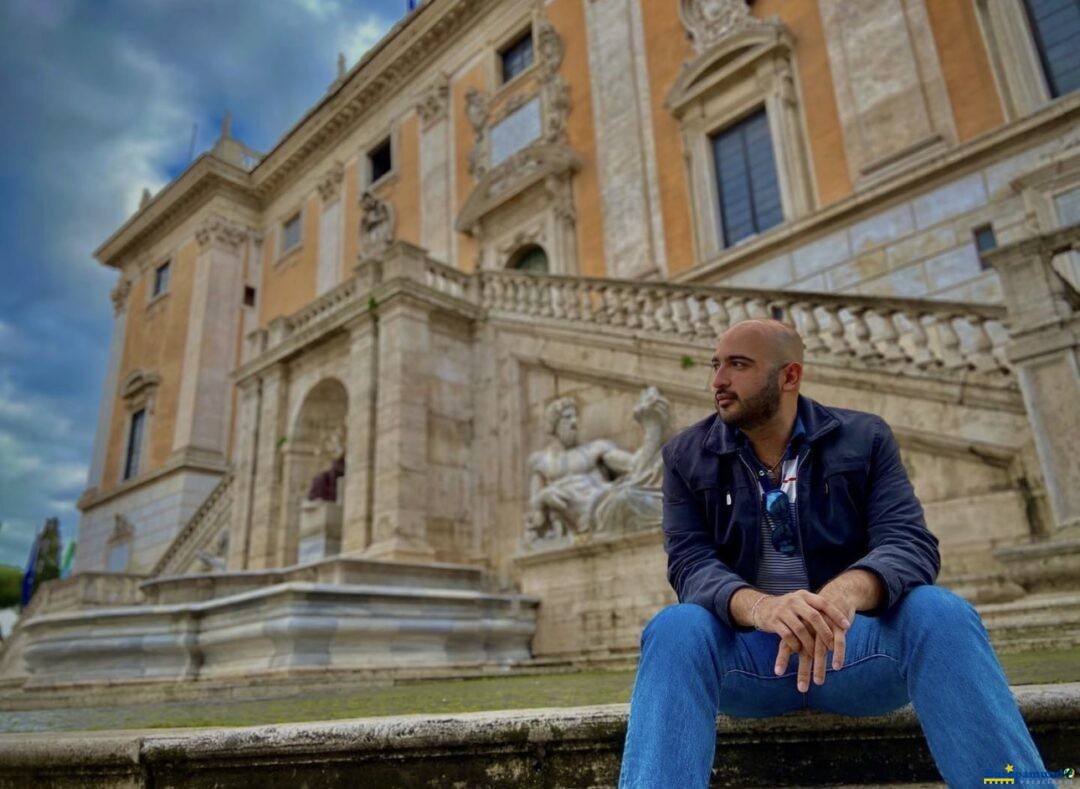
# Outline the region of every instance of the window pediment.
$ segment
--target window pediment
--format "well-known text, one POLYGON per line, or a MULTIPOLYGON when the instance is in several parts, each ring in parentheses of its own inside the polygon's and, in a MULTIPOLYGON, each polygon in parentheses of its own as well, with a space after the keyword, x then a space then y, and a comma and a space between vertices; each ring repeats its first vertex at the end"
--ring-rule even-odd
POLYGON ((793 43, 791 35, 780 21, 773 19, 764 21, 754 19, 754 24, 737 27, 721 38, 716 39, 695 58, 686 62, 666 97, 665 104, 677 117, 681 116, 692 103, 732 79, 745 76, 744 72, 767 56, 777 52, 790 59, 793 43))
POLYGON ((485 173, 467 200, 456 222, 456 230, 472 234, 477 225, 487 216, 535 185, 546 183, 549 178, 566 178, 581 169, 581 160, 567 145, 538 143, 530 146, 512 155, 497 166, 485 173))
POLYGON ((120 389, 120 396, 128 403, 130 408, 135 408, 151 399, 160 382, 160 378, 156 373, 139 370, 135 370, 124 379, 120 389))

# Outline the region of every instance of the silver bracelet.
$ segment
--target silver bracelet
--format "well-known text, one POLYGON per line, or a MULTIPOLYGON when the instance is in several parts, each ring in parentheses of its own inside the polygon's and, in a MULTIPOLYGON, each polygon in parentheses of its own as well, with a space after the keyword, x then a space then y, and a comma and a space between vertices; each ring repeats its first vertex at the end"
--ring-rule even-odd
POLYGON ((770 596, 766 594, 762 594, 758 599, 753 605, 751 609, 750 615, 751 623, 755 630, 760 630, 756 623, 755 614, 756 609, 759 604, 765 599, 770 596))

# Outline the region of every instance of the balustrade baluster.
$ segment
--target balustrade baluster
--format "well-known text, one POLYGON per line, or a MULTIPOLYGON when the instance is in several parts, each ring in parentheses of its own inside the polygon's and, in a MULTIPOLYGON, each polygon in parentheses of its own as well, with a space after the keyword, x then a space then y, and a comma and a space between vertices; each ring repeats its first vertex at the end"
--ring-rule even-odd
POLYGON ((672 294, 666 290, 658 290, 659 304, 656 315, 659 331, 666 334, 674 332, 676 327, 673 321, 672 294))
POLYGON ((871 330, 870 342, 884 360, 889 363, 894 363, 905 360, 905 356, 899 344, 899 335, 894 323, 896 309, 887 309, 885 315, 873 309, 869 309, 863 314, 871 330))
POLYGON ((625 325, 629 328, 634 329, 640 328, 642 324, 639 305, 641 293, 639 286, 628 286, 621 289, 619 294, 620 308, 624 318, 625 325))
POLYGON ((840 356, 850 355, 854 352, 846 337, 846 328, 841 318, 839 308, 833 306, 819 305, 820 315, 825 321, 819 321, 822 340, 830 353, 840 356))
POLYGON ((962 353, 960 340, 952 323, 954 316, 944 315, 939 316, 935 324, 940 350, 941 360, 947 369, 956 369, 969 366, 962 353))
POLYGON ((820 329, 818 322, 814 314, 814 306, 805 301, 799 301, 791 304, 791 312, 794 324, 803 341, 806 352, 813 355, 822 353, 827 349, 821 338, 820 329))
POLYGON ((771 318, 771 314, 768 310, 763 299, 759 298, 751 298, 746 301, 746 312, 749 318, 754 319, 767 319, 771 318))
POLYGON ((714 340, 722 335, 730 325, 730 320, 727 311, 721 302, 710 296, 705 302, 706 307, 708 314, 708 322, 713 335, 714 340))
POLYGON ((685 337, 693 334, 693 326, 690 320, 689 310, 685 294, 674 294, 670 301, 672 308, 673 321, 675 325, 675 329, 680 336, 685 337))
POLYGON ((967 331, 971 338, 971 346, 967 355, 970 364, 977 371, 982 373, 995 372, 1000 369, 999 363, 993 353, 993 341, 986 328, 984 319, 977 315, 964 315, 958 319, 967 331))
POLYGON ((731 323, 735 324, 747 319, 751 316, 747 313, 746 301, 745 297, 729 297, 725 302, 731 323))
POLYGON ((709 315, 707 307, 708 296, 697 294, 690 294, 688 298, 688 303, 691 309, 691 317, 693 332, 695 336, 705 339, 709 339, 713 338, 713 330, 709 323, 709 315))
POLYGON ((870 341, 871 333, 865 317, 866 308, 861 306, 850 306, 845 308, 851 319, 848 326, 851 337, 849 343, 853 353, 861 360, 868 361, 879 359, 881 355, 870 341))

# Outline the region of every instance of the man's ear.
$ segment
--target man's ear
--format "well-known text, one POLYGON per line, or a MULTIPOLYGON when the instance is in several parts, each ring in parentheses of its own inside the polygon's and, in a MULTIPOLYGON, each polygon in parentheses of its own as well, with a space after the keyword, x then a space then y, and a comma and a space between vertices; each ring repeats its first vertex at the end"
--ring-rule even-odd
POLYGON ((781 388, 784 391, 797 391, 801 382, 803 373, 803 365, 799 362, 791 362, 782 369, 781 388))

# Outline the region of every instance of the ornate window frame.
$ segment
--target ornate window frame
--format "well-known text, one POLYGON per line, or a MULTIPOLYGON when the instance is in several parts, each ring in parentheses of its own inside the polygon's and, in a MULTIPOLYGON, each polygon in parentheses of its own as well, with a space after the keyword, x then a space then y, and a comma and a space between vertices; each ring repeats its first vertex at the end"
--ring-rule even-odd
POLYGON ((695 254, 699 266, 725 252, 711 140, 712 135, 764 107, 768 120, 785 223, 809 213, 815 209, 815 188, 795 75, 792 38, 779 19, 762 20, 752 17, 742 0, 680 0, 680 16, 693 41, 698 56, 686 63, 667 95, 665 105, 681 124, 691 202, 695 254))
MULTIPOLYGON (((528 239, 544 247, 554 273, 576 274, 579 269, 577 258, 576 215, 573 198, 572 177, 582 167, 581 160, 567 145, 566 121, 570 110, 569 86, 558 72, 566 49, 561 37, 542 13, 542 3, 534 8, 530 23, 534 42, 534 61, 531 67, 498 89, 493 95, 472 88, 466 95, 465 112, 475 134, 468 167, 477 183, 457 217, 455 229, 479 240, 477 266, 490 270, 504 267, 509 254, 528 239), (491 136, 494 126, 533 101, 539 101, 540 123, 539 137, 492 166, 491 136)), ((520 35, 526 24, 519 20, 506 27, 498 40, 509 41, 520 35)), ((491 64, 495 68, 498 51, 493 42, 491 64)))
POLYGON ((156 373, 135 369, 123 381, 120 388, 120 397, 124 401, 126 416, 124 422, 124 451, 121 457, 119 476, 121 482, 127 482, 138 478, 143 469, 137 468, 131 477, 124 478, 124 467, 128 453, 128 443, 130 439, 132 421, 136 412, 145 411, 139 448, 140 466, 145 467, 146 452, 150 442, 155 406, 156 396, 160 383, 160 378, 156 373))
POLYGON ((1024 3, 1019 0, 1015 2, 1001 2, 997 0, 975 0, 977 14, 1006 118, 1011 121, 1030 115, 1053 100, 1024 3))
POLYGON ((274 265, 278 265, 284 261, 291 258, 303 249, 306 240, 304 231, 307 211, 306 200, 302 200, 299 205, 281 214, 275 224, 275 231, 273 235, 275 247, 274 265), (296 217, 299 223, 299 240, 295 245, 286 249, 284 243, 285 225, 296 217))

